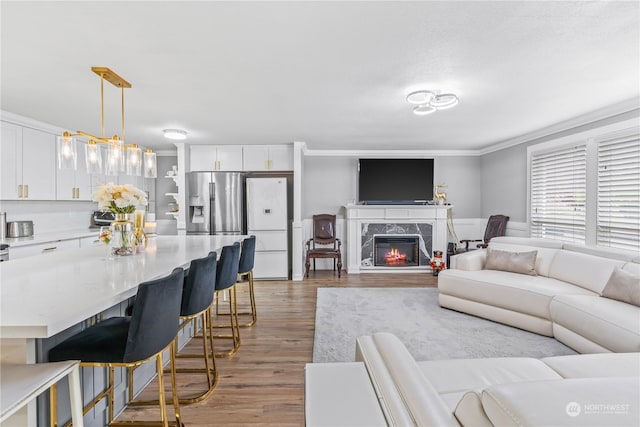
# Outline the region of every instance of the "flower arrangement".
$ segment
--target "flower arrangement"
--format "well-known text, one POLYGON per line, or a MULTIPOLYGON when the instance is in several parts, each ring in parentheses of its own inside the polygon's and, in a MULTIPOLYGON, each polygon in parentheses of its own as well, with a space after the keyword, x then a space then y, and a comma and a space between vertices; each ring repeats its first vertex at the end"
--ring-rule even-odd
POLYGON ((99 208, 103 210, 108 210, 116 214, 129 214, 135 212, 137 206, 146 206, 148 203, 146 193, 130 184, 118 185, 111 183, 100 185, 97 190, 93 194, 92 200, 98 202, 99 208))
POLYGON ((434 253, 432 259, 431 259, 429 264, 432 270, 433 276, 437 276, 439 272, 445 269, 446 267, 444 259, 442 257, 442 251, 434 251, 434 253))

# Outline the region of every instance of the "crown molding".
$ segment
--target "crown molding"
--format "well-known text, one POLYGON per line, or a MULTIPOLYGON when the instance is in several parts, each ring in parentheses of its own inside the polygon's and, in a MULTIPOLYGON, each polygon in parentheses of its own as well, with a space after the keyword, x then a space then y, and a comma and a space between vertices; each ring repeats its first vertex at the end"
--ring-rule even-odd
POLYGON ((66 130, 62 128, 48 123, 42 122, 32 118, 1 110, 0 113, 0 119, 4 121, 31 128, 39 130, 56 134, 61 134, 66 130))
POLYGON ((626 113, 635 112, 640 118, 640 97, 635 97, 622 102, 587 113, 565 121, 560 122, 532 132, 513 138, 497 143, 485 148, 477 150, 477 155, 484 155, 524 143, 574 129, 578 132, 582 131, 577 128, 626 113))
POLYGON ((476 150, 365 150, 335 150, 307 149, 305 145, 303 152, 304 156, 331 157, 356 157, 379 158, 427 158, 447 156, 463 156, 478 155, 476 150))

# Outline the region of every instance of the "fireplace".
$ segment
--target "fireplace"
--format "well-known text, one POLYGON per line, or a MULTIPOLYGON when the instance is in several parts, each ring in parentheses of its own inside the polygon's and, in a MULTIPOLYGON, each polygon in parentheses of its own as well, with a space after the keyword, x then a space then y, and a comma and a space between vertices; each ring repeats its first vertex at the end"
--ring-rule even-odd
POLYGON ((374 266, 385 267, 404 267, 419 266, 419 245, 420 235, 395 235, 397 236, 384 235, 374 236, 374 266))

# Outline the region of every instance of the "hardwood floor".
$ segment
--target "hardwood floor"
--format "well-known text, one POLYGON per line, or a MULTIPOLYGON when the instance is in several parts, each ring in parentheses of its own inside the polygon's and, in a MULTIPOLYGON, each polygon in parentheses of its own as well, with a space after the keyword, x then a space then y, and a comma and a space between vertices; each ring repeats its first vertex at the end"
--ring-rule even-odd
MULTIPOLYGON (((215 359, 221 375, 217 387, 204 402, 181 406, 182 418, 185 426, 284 426, 304 426, 304 366, 312 360, 315 318, 316 290, 320 287, 435 287, 438 279, 428 273, 412 274, 373 274, 349 275, 344 273, 341 279, 326 270, 310 274, 310 278, 300 282, 282 281, 256 281, 255 285, 258 320, 256 326, 241 329, 242 344, 239 351, 229 359, 215 359)), ((192 374, 178 374, 179 391, 184 394, 195 393, 205 387, 204 375, 192 374)), ((134 407, 126 410, 119 419, 157 418, 157 409, 144 409, 134 407)), ((238 297, 241 311, 246 310, 247 284, 239 284, 238 297)), ((142 393, 142 398, 154 398, 158 386, 154 380, 142 393)), ((199 351, 201 345, 199 340, 192 340, 182 351, 199 351)), ((216 340, 216 351, 224 350, 226 343, 222 340, 216 340)), ((196 361, 181 361, 181 366, 196 361)))

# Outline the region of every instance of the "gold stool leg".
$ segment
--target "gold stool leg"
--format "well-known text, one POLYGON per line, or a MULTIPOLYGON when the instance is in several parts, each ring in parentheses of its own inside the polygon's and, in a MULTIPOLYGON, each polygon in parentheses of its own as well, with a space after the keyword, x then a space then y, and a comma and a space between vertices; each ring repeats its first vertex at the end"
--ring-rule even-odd
POLYGON ((50 427, 58 427, 57 416, 57 384, 53 384, 50 388, 50 398, 49 402, 50 410, 50 427))

